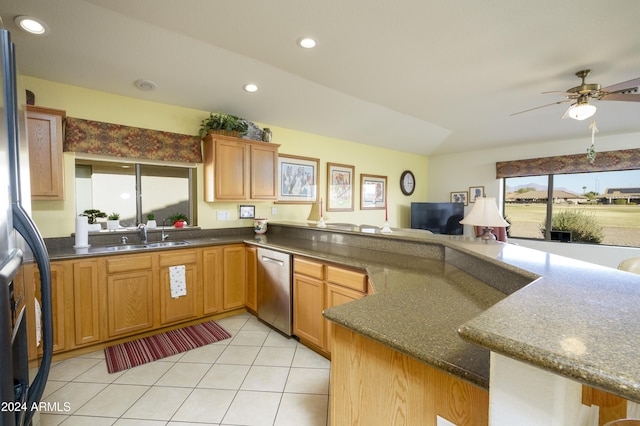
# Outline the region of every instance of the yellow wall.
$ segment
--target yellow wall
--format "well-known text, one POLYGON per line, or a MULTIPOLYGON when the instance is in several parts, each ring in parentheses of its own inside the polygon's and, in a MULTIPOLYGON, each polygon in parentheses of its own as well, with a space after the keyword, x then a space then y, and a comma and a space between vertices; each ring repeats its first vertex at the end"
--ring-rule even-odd
MULTIPOLYGON (((327 162, 355 165, 355 185, 354 212, 326 212, 327 222, 362 224, 383 226, 384 210, 360 210, 360 173, 387 176, 389 204, 389 223, 395 227, 408 227, 410 202, 427 200, 427 157, 415 155, 273 126, 257 122, 262 127, 270 127, 273 132, 273 142, 281 145, 279 153, 303 156, 320 159, 320 194, 326 201, 327 162), (416 190, 411 197, 404 196, 400 190, 399 183, 400 173, 408 169, 413 171, 417 181, 416 190)), ((67 116, 185 134, 197 134, 200 122, 209 112, 140 100, 29 77, 22 76, 24 87, 36 94, 36 105, 65 110, 67 116)), ((75 221, 74 157, 72 153, 65 153, 65 201, 42 201, 33 203, 33 217, 44 237, 68 236, 74 231, 75 221)), ((201 165, 197 168, 198 192, 198 225, 204 228, 251 226, 252 220, 238 219, 238 203, 203 202, 203 173, 201 165), (230 211, 231 221, 217 221, 216 211, 230 211)), ((287 221, 304 222, 309 212, 309 205, 281 204, 270 202, 250 202, 256 206, 256 215, 268 218, 273 221, 287 221), (276 207, 276 215, 272 214, 272 207, 276 207)))

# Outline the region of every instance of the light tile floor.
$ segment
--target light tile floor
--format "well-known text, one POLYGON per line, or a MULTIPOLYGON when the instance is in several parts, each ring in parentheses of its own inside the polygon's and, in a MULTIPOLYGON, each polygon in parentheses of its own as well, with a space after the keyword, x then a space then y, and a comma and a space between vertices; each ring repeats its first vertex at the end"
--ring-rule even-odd
POLYGON ((222 425, 327 426, 327 418, 330 362, 293 339, 289 339, 274 331, 249 314, 242 314, 217 321, 232 334, 232 338, 118 373, 108 374, 102 350, 56 363, 52 366, 43 398, 49 410, 40 412, 40 425, 181 425, 195 424, 222 425))

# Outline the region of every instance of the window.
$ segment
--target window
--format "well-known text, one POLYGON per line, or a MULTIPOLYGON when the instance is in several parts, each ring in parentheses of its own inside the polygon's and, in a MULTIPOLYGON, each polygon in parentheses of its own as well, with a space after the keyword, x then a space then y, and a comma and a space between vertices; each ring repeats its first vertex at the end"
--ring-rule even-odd
POLYGON ((572 240, 619 246, 640 246, 640 170, 623 170, 599 172, 556 174, 548 175, 504 178, 504 210, 506 219, 510 222, 509 237, 563 240, 567 235, 557 231, 570 232, 549 225, 549 221, 554 221, 560 228, 568 226, 558 224, 559 215, 574 222, 571 226, 576 226, 581 229, 572 229, 572 240), (596 236, 599 227, 601 231, 601 238, 590 239, 596 236), (547 233, 542 232, 547 229, 551 230, 547 233))
POLYGON ((118 162, 76 159, 76 209, 78 215, 88 209, 97 209, 109 214, 120 213, 120 226, 133 227, 142 222, 146 222, 148 214, 153 213, 160 224, 172 214, 183 213, 190 218, 189 223, 193 225, 194 213, 193 204, 195 187, 191 168, 118 162))

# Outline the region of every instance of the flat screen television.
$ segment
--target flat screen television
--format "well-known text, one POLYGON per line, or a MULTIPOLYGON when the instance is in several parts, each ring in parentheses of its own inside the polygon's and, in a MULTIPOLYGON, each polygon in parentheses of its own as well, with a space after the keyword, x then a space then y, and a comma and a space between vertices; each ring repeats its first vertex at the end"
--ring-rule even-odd
POLYGON ((412 229, 423 229, 428 230, 436 234, 463 235, 463 225, 458 222, 463 219, 464 213, 464 203, 440 202, 411 202, 411 216, 410 221, 412 229))

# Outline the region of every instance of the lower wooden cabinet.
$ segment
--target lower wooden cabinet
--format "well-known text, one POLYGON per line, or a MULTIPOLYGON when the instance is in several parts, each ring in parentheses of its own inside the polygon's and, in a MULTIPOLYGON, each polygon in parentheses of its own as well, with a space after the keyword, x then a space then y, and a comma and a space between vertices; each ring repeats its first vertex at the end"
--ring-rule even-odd
POLYGON ((250 311, 256 314, 258 310, 257 299, 257 248, 248 246, 245 248, 246 268, 245 304, 250 311))
POLYGON ((243 244, 224 246, 223 251, 223 309, 227 310, 244 307, 245 303, 245 276, 246 272, 245 253, 245 249, 243 244))
POLYGON ((293 308, 294 316, 293 333, 302 340, 313 344, 320 348, 324 347, 324 331, 323 333, 324 321, 322 316, 323 304, 323 281, 315 278, 309 277, 299 274, 294 274, 293 283, 293 308))
POLYGON ((316 349, 328 355, 331 351, 331 323, 323 318, 322 311, 328 308, 350 302, 363 297, 367 294, 368 283, 367 277, 364 273, 300 257, 294 257, 293 296, 294 323, 293 327, 295 335, 299 337, 302 342, 313 345, 316 349))
POLYGON ((100 310, 100 287, 98 277, 98 261, 94 258, 81 261, 77 261, 73 263, 73 294, 75 345, 79 346, 101 341, 100 310))
POLYGON ((203 311, 205 315, 213 314, 222 311, 223 307, 223 288, 222 284, 223 280, 223 248, 219 246, 202 249, 202 270, 203 292, 203 311))
POLYGON ((192 319, 199 315, 198 302, 198 258, 196 250, 179 250, 170 252, 159 254, 159 277, 160 299, 160 321, 162 325, 192 319), (170 267, 184 266, 185 270, 184 278, 186 286, 186 294, 178 297, 172 297, 171 290, 170 267))
POLYGON ((107 309, 108 337, 113 338, 151 329, 154 325, 153 310, 153 283, 152 258, 150 254, 146 255, 119 256, 106 259, 107 284, 107 309))

